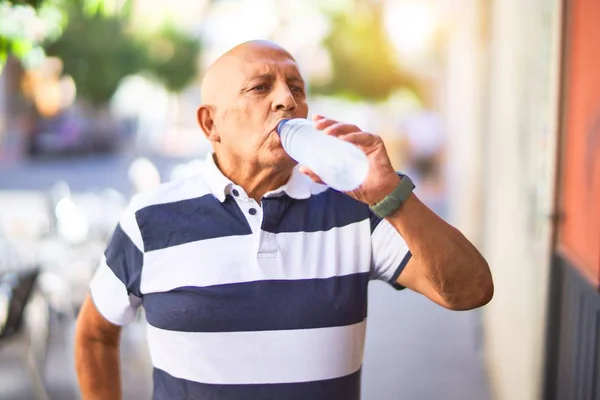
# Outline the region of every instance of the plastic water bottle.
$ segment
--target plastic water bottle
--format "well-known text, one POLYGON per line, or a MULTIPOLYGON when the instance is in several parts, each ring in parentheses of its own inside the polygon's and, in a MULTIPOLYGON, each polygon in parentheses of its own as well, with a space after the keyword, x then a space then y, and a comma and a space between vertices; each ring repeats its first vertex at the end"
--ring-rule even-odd
POLYGON ((334 189, 345 192, 357 189, 365 180, 369 171, 368 159, 362 150, 350 143, 324 133, 316 129, 311 121, 300 118, 283 120, 278 124, 277 129, 283 147, 290 157, 299 163, 307 167, 317 174, 325 184, 334 189))

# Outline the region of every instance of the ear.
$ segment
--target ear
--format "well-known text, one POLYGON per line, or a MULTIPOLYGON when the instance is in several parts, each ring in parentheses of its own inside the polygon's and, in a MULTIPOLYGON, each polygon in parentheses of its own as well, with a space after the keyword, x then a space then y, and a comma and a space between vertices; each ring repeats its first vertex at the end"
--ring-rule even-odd
POLYGON ((214 108, 210 106, 206 105, 201 105, 197 111, 197 120, 200 127, 204 133, 207 139, 212 142, 220 142, 220 137, 216 130, 215 123, 213 117, 214 112, 214 108))

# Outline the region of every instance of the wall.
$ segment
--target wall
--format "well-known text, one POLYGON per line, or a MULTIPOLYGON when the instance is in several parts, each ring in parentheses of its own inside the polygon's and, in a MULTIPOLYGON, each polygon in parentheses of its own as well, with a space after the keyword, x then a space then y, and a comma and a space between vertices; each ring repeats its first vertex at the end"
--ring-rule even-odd
POLYGON ((481 246, 481 218, 482 160, 483 136, 481 130, 485 110, 482 87, 485 85, 486 51, 483 32, 485 28, 485 7, 481 2, 462 1, 460 5, 460 11, 456 13, 457 17, 452 19, 454 23, 451 27, 445 57, 445 67, 441 100, 448 137, 447 162, 447 176, 449 200, 449 221, 477 246, 481 246))
POLYGON ((571 0, 569 4, 567 29, 568 33, 565 45, 565 83, 564 166, 561 183, 562 190, 561 211, 565 214, 560 226, 559 245, 560 253, 565 256, 594 287, 600 289, 600 71, 600 48, 597 41, 600 36, 600 1, 571 0))
POLYGON ((492 268, 496 289, 495 298, 484 310, 483 317, 486 354, 493 390, 498 399, 540 399, 543 375, 544 339, 548 290, 553 200, 558 93, 560 26, 560 0, 496 0, 490 4, 490 28, 488 118, 483 127, 484 141, 483 227, 483 251, 492 268))
POLYGON ((561 129, 560 195, 558 201, 561 216, 557 231, 557 244, 552 271, 549 323, 547 342, 545 399, 600 399, 600 270, 600 69, 600 49, 597 44, 599 33, 600 3, 586 0, 570 0, 565 3, 562 86, 561 129))
POLYGON ((551 238, 556 145, 561 7, 561 0, 482 0, 477 2, 467 2, 459 24, 452 28, 446 60, 444 107, 449 136, 450 220, 478 246, 488 261, 494 276, 496 290, 494 300, 482 310, 482 342, 492 390, 497 399, 524 400, 540 398, 542 385, 550 250, 551 238))

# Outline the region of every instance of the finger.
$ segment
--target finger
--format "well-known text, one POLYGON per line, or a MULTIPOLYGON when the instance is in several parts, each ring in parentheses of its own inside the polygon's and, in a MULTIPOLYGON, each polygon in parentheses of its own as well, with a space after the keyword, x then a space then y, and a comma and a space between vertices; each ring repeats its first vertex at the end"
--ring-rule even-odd
POLYGON ((315 114, 312 119, 315 122, 319 120, 325 119, 327 118, 320 114, 315 114))
POLYGON ((314 124, 315 128, 319 130, 323 130, 330 126, 335 124, 339 122, 334 120, 332 120, 324 117, 314 122, 314 124))
POLYGON ((331 125, 324 129, 324 131, 326 134, 338 137, 342 135, 345 135, 353 133, 359 133, 362 131, 357 126, 345 123, 338 122, 338 123, 331 125))
POLYGON ((304 166, 301 166, 299 170, 302 173, 306 175, 312 180, 317 183, 321 184, 325 184, 324 183, 318 175, 313 172, 308 168, 304 166))
POLYGON ((348 134, 339 136, 339 138, 360 147, 369 147, 375 144, 380 138, 375 135, 363 132, 354 132, 348 134))
POLYGON ((320 184, 324 184, 324 183, 318 175, 311 171, 308 167, 304 166, 300 166, 299 171, 304 174, 308 176, 309 178, 315 182, 320 184))

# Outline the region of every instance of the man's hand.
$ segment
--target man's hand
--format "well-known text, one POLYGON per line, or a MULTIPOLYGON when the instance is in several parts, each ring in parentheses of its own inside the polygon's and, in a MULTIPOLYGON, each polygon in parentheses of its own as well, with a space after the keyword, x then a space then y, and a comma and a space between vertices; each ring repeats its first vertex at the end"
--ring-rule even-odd
MULTIPOLYGON (((369 164, 369 173, 363 184, 357 189, 351 192, 347 192, 348 195, 356 199, 369 205, 376 204, 394 190, 400 180, 393 168, 386 150, 382 139, 378 136, 364 132, 354 125, 339 122, 317 115, 313 119, 315 123, 315 127, 329 135, 334 136, 351 143, 360 148, 367 156, 369 164)), ((319 183, 323 183, 317 175, 305 166, 301 166, 300 171, 311 177, 312 180, 319 183)))

